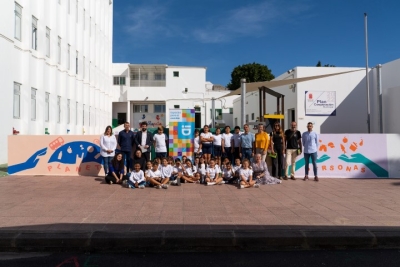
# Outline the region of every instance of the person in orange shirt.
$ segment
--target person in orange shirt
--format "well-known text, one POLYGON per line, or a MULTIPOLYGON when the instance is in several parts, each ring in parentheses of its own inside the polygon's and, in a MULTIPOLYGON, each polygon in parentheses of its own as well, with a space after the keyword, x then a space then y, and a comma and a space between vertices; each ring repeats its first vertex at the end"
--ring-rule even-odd
POLYGON ((264 130, 264 126, 263 124, 259 124, 258 127, 258 133, 255 134, 255 142, 256 154, 261 154, 261 160, 264 161, 266 160, 267 151, 270 143, 270 136, 264 130))

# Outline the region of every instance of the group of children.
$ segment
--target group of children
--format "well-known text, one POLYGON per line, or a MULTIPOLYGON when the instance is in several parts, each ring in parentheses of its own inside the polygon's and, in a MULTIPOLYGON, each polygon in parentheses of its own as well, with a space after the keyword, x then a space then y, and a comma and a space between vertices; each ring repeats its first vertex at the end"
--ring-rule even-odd
POLYGON ((207 164, 203 157, 196 157, 193 162, 185 156, 182 156, 182 161, 179 157, 174 160, 172 157, 161 158, 157 158, 152 161, 147 162, 144 171, 139 163, 134 163, 133 169, 130 174, 124 175, 123 161, 121 154, 117 154, 111 164, 109 173, 106 177, 106 182, 110 184, 116 183, 120 183, 129 188, 138 188, 143 189, 146 187, 154 187, 158 189, 168 189, 169 184, 178 186, 182 183, 196 183, 209 185, 236 184, 241 188, 255 187, 259 186, 252 177, 252 172, 249 161, 245 159, 242 164, 240 159, 236 158, 233 166, 228 158, 225 158, 219 165, 217 159, 211 158, 207 164))

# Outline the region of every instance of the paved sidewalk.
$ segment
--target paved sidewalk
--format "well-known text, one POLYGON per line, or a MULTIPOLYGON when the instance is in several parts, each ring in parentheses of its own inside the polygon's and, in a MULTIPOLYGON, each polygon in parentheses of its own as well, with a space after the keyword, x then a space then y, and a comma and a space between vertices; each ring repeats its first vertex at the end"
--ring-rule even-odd
POLYGON ((192 250, 219 247, 226 249, 236 249, 240 247, 251 249, 304 249, 330 247, 400 247, 400 179, 322 179, 318 182, 297 180, 284 181, 282 185, 266 185, 259 188, 241 189, 231 185, 208 186, 196 184, 183 184, 179 187, 170 186, 168 190, 151 188, 142 189, 129 189, 116 185, 108 185, 99 177, 8 176, 0 178, 0 250, 19 250, 76 249, 91 250, 120 248, 130 250, 161 249, 192 250))

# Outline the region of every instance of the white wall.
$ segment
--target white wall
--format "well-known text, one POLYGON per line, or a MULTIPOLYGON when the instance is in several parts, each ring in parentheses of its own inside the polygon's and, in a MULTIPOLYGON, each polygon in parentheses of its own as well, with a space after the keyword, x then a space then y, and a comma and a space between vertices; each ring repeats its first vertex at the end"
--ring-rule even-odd
MULTIPOLYGON (((367 109, 365 75, 365 71, 360 71, 299 83, 297 85, 297 115, 298 129, 303 132, 307 130, 306 126, 308 122, 314 122, 314 130, 320 133, 367 133, 367 109), (336 116, 305 116, 305 91, 336 91, 336 116)), ((297 67, 295 71, 298 78, 319 75, 356 70, 361 68, 316 67, 297 67)))
MULTIPOLYGON (((1 113, 7 115, 4 133, 10 134, 13 126, 22 134, 44 134, 44 129, 48 127, 50 134, 67 134, 67 128, 70 134, 91 134, 96 134, 104 130, 104 124, 111 124, 111 105, 114 95, 111 88, 113 5, 107 0, 70 1, 66 0, 57 1, 35 0, 16 0, 18 4, 22 6, 22 35, 21 42, 14 37, 14 1, 0 1, 0 12, 2 19, 2 25, 0 29, 0 49, 2 56, 0 67, 3 76, 0 82, 7 93, 3 93, 0 108, 1 113), (20 118, 13 118, 13 82, 21 83, 20 118), (32 16, 37 17, 37 50, 32 49, 32 16), (36 88, 36 119, 31 121, 31 88, 36 88), (49 121, 45 121, 45 92, 50 93, 49 111, 49 121), (46 42, 46 27, 50 28, 50 57, 47 56, 46 42), (58 62, 58 37, 61 37, 61 63, 58 62), (70 122, 67 121, 67 99, 70 99, 70 122), (76 74, 75 62, 76 52, 78 50, 78 74, 76 74), (61 97, 60 105, 61 113, 58 123, 59 108, 57 104, 58 96, 61 97), (76 3, 78 3, 78 24, 76 20, 76 3), (68 43, 70 47, 70 57, 68 57, 68 43), (68 68, 68 60, 71 66, 68 68)), ((6 159, 7 144, 2 140, 0 144, 0 163, 4 163, 6 159)))

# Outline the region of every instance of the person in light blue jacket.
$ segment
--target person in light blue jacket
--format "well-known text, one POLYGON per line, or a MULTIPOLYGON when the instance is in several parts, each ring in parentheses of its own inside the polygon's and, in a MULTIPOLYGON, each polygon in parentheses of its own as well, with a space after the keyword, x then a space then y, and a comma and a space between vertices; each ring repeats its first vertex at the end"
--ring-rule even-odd
POLYGON ((317 133, 313 131, 313 123, 309 122, 308 121, 307 127, 308 131, 307 131, 302 134, 302 138, 304 150, 305 170, 305 174, 304 181, 308 180, 309 168, 309 164, 310 156, 312 163, 313 167, 314 179, 315 181, 319 181, 318 177, 317 168, 317 163, 318 139, 318 135, 317 133))

